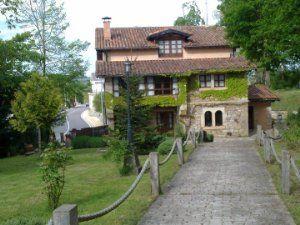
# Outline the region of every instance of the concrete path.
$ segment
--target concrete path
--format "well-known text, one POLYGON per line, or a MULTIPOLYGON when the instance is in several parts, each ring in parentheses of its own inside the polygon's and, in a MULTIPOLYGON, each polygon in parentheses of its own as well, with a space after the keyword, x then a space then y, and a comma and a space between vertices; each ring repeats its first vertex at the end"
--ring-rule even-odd
POLYGON ((247 138, 240 138, 236 139, 218 139, 213 143, 201 145, 191 156, 190 159, 175 176, 164 192, 152 205, 141 221, 139 225, 182 225, 186 224, 193 225, 227 225, 231 224, 238 225, 294 225, 294 222, 283 203, 280 199, 272 183, 271 178, 256 152, 254 140, 247 138))

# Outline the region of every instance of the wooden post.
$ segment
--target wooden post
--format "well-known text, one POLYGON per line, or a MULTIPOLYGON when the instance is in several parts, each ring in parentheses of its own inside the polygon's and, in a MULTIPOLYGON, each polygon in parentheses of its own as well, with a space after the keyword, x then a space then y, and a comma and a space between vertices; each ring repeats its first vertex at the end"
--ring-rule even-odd
POLYGON ((194 127, 193 132, 193 140, 194 148, 197 148, 197 142, 196 137, 197 139, 196 135, 196 131, 194 127))
POLYGON ((184 158, 183 149, 182 138, 178 138, 176 139, 177 151, 179 165, 183 165, 184 163, 184 158))
POLYGON ((262 126, 261 125, 257 125, 257 134, 256 138, 257 136, 257 141, 260 146, 261 146, 261 142, 262 132, 262 126))
POLYGON ((54 210, 53 215, 53 225, 78 225, 78 214, 77 205, 69 204, 65 204, 54 210))
POLYGON ((150 171, 151 185, 151 189, 153 197, 158 197, 161 191, 160 184, 159 164, 159 156, 157 152, 152 152, 149 154, 150 162, 150 171))
POLYGON ((282 164, 281 173, 282 189, 282 193, 286 194, 290 194, 290 156, 288 151, 284 150, 282 152, 282 164))
POLYGON ((265 158, 267 163, 270 163, 271 161, 271 153, 270 144, 270 140, 269 138, 265 136, 264 138, 265 142, 264 141, 265 154, 265 158))

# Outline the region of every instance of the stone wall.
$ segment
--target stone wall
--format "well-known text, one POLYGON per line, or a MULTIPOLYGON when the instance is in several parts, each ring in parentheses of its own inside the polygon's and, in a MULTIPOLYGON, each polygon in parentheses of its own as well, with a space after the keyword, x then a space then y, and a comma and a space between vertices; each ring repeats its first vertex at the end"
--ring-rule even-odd
POLYGON ((240 100, 220 101, 202 101, 195 104, 191 106, 190 113, 190 126, 198 129, 202 128, 209 133, 213 134, 217 137, 228 137, 232 136, 237 137, 249 136, 248 121, 248 99, 238 99, 240 100), (212 114, 212 126, 208 127, 205 126, 205 121, 204 114, 209 110, 212 114), (215 115, 217 111, 222 111, 222 116, 223 124, 220 126, 216 126, 215 115))
POLYGON ((261 125, 263 130, 268 130, 272 128, 272 124, 271 107, 271 103, 269 102, 250 102, 252 103, 248 104, 254 107, 254 128, 258 127, 257 126, 257 125, 261 125))

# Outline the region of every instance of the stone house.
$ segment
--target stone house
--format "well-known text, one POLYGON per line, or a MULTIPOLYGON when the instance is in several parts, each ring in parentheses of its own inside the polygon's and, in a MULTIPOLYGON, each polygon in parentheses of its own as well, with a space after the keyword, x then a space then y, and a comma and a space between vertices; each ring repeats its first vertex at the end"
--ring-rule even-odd
POLYGON ((203 128, 204 130, 217 136, 248 136, 250 131, 254 129, 257 124, 262 124, 263 129, 271 128, 270 105, 279 98, 263 85, 248 85, 247 73, 255 68, 242 57, 238 56, 236 50, 230 46, 226 40, 223 28, 215 26, 208 27, 204 26, 137 27, 127 28, 110 28, 110 18, 106 17, 103 21, 103 28, 96 28, 96 46, 97 58, 95 75, 105 79, 105 93, 106 117, 109 125, 113 125, 114 118, 113 107, 119 96, 119 83, 125 73, 124 60, 133 59, 132 74, 141 77, 140 89, 145 91, 145 96, 141 104, 151 105, 154 107, 153 114, 153 121, 164 131, 173 129, 176 118, 183 121, 187 127, 203 128))

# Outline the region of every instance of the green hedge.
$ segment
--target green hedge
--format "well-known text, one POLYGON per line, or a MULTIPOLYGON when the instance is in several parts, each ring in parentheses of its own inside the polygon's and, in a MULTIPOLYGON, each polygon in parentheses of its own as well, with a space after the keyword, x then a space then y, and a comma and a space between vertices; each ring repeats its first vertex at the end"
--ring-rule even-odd
POLYGON ((174 142, 174 138, 171 138, 169 137, 165 139, 166 140, 159 144, 159 145, 157 149, 157 152, 162 155, 168 154, 170 151, 172 147, 174 142))
POLYGON ((71 144, 74 149, 89 148, 93 148, 106 147, 107 145, 107 141, 106 143, 105 137, 99 137, 81 136, 77 136, 73 138, 71 144))

